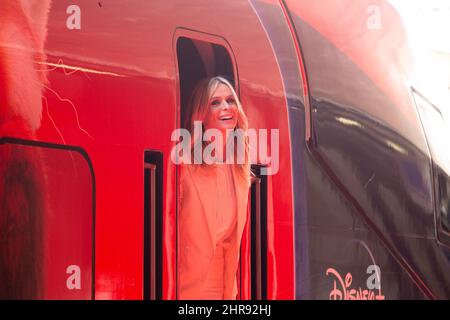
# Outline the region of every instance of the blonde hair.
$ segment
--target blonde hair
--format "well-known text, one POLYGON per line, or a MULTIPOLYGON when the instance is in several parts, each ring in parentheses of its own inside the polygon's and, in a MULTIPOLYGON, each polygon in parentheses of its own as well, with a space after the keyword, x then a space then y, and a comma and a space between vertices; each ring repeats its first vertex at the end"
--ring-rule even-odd
MULTIPOLYGON (((203 122, 207 115, 209 110, 209 101, 212 95, 221 84, 226 85, 231 91, 238 110, 238 117, 235 129, 240 129, 245 133, 248 127, 248 120, 239 99, 233 86, 228 80, 220 76, 215 76, 215 77, 204 79, 196 86, 191 97, 187 110, 187 114, 185 119, 184 128, 188 130, 193 137, 194 123, 195 121, 199 121, 203 122)), ((251 174, 248 138, 244 134, 244 163, 236 165, 241 176, 249 186, 251 174)), ((197 141, 192 141, 191 144, 202 143, 204 149, 208 142, 197 141)), ((236 152, 238 144, 234 144, 235 148, 234 152, 234 156, 236 159, 236 152)), ((205 130, 202 123, 202 137, 205 130)), ((192 156, 194 156, 193 152, 194 148, 191 148, 192 152, 192 156)))

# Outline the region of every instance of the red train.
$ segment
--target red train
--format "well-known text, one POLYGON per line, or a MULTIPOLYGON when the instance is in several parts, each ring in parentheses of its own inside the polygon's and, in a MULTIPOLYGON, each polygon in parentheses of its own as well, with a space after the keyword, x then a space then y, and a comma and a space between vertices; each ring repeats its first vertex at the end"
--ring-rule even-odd
POLYGON ((280 163, 278 173, 267 176, 258 174, 264 164, 254 163, 256 177, 252 185, 238 277, 240 299, 442 299, 450 298, 450 189, 448 153, 438 142, 447 128, 442 109, 409 83, 415 65, 399 15, 388 1, 229 0, 151 1, 140 0, 72 1, 2 0, 0 31, 0 299, 177 299, 178 277, 178 169, 170 160, 172 132, 181 125, 187 100, 196 83, 206 76, 224 75, 233 81, 253 129, 279 129, 280 163))

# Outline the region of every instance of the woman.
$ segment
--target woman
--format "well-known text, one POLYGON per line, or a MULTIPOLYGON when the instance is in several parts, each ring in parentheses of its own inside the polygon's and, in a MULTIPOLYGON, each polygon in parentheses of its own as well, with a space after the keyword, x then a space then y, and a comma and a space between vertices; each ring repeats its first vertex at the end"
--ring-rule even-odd
MULTIPOLYGON (((247 129, 247 119, 233 86, 223 77, 215 77, 201 82, 195 89, 189 105, 185 128, 194 136, 194 122, 201 121, 203 132, 210 129, 215 129, 222 134, 224 145, 216 149, 213 156, 216 162, 212 164, 206 164, 204 159, 198 164, 185 164, 181 165, 180 220, 180 284, 179 299, 236 299, 237 290, 236 279, 241 238, 247 215, 248 192, 250 183, 250 169, 248 144, 243 135, 239 136, 244 141, 235 141, 233 148, 229 148, 231 140, 236 138, 230 133, 243 132, 247 129), (238 146, 244 146, 244 162, 240 163, 236 161, 238 146), (225 164, 227 159, 232 159, 234 164, 225 164)), ((202 142, 200 136, 192 144, 199 144, 204 151, 210 142, 202 142)))

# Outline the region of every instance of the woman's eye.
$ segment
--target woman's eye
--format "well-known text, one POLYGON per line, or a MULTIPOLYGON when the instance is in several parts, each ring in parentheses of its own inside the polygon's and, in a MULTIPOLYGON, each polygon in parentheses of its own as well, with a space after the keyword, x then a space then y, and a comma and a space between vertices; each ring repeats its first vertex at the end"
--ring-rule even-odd
POLYGON ((211 103, 211 105, 215 106, 220 104, 219 100, 213 100, 211 103))
POLYGON ((235 99, 231 98, 229 98, 228 100, 227 98, 227 103, 230 104, 234 104, 235 103, 235 99))

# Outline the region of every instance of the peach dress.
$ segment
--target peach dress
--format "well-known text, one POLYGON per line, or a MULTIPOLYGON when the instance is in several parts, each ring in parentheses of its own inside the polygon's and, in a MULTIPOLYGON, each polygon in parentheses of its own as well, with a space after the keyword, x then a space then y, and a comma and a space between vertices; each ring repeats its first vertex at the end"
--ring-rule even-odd
POLYGON ((233 235, 236 228, 237 221, 236 202, 236 193, 230 165, 223 164, 213 165, 213 170, 215 170, 215 176, 217 184, 216 229, 216 241, 215 254, 212 260, 203 290, 202 299, 213 300, 219 300, 223 299, 224 287, 224 256, 229 244, 227 240, 233 235))

